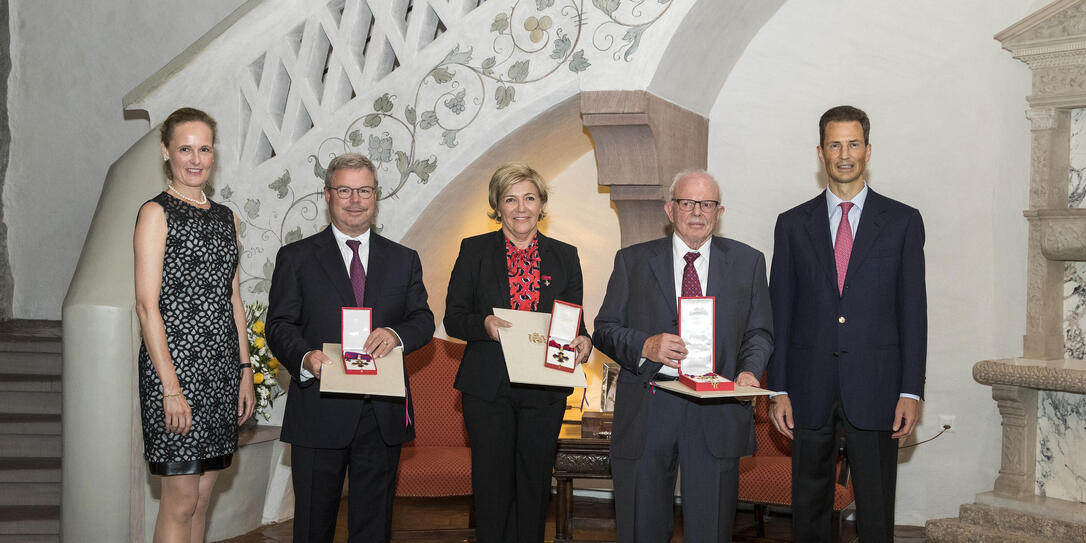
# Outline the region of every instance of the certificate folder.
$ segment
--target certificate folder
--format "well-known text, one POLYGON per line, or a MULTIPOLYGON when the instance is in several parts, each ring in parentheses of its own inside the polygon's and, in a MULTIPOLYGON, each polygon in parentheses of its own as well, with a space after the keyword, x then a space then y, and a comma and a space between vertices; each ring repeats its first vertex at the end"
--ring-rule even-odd
POLYGON ((345 370, 341 344, 325 343, 322 352, 331 359, 332 363, 322 367, 320 381, 320 392, 401 397, 406 397, 403 364, 403 350, 397 347, 385 356, 374 360, 377 370, 374 374, 358 374, 348 375, 345 370))
POLYGON ((511 323, 511 328, 498 328, 499 337, 509 376, 510 382, 515 383, 562 387, 587 387, 587 381, 582 365, 577 364, 572 373, 545 367, 541 362, 546 355, 550 320, 550 314, 527 311, 519 311, 501 308, 494 308, 494 315, 511 323))

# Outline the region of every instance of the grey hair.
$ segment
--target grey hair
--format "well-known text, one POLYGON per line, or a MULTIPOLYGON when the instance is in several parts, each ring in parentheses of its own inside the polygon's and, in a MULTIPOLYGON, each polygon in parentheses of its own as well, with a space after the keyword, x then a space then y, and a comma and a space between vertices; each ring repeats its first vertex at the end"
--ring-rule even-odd
POLYGON ((358 153, 344 153, 333 158, 329 163, 326 169, 324 177, 324 184, 326 188, 332 187, 333 176, 335 171, 343 170, 368 169, 374 178, 375 186, 378 182, 376 168, 373 162, 366 157, 358 153))
POLYGON ((694 176, 703 176, 711 181, 716 186, 719 197, 723 202, 723 191, 718 181, 704 169, 690 169, 680 171, 674 176, 671 184, 668 190, 668 201, 674 200, 674 193, 678 182, 685 177, 694 176))

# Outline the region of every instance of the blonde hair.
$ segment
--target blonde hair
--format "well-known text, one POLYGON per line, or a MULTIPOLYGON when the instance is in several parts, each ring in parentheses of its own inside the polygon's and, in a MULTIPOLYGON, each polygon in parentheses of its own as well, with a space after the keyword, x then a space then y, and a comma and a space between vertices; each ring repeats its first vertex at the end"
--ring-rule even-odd
POLYGON ((542 176, 531 167, 519 162, 509 162, 499 166, 492 176, 489 183, 489 203, 491 210, 487 217, 500 222, 500 214, 498 210, 502 196, 506 194, 511 187, 522 181, 529 181, 533 183, 540 197, 541 209, 538 219, 542 219, 545 215, 543 210, 548 200, 548 188, 542 176))

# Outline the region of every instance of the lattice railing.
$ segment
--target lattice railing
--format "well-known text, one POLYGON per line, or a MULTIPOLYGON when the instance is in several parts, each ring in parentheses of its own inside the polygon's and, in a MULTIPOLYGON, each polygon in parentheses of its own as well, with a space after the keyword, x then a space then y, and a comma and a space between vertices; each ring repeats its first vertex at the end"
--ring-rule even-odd
POLYGON ((486 0, 332 0, 290 31, 277 43, 244 68, 240 81, 238 158, 240 165, 252 167, 284 152, 315 125, 322 125, 342 105, 404 64, 409 64, 421 49, 431 43, 448 28, 486 0))

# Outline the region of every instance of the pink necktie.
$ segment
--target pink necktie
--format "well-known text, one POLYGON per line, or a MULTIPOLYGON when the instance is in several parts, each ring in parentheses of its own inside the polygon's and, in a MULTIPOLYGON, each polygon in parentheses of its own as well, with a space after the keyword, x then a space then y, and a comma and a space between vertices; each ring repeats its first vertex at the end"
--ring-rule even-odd
POLYGON ((364 297, 366 276, 364 267, 361 262, 358 251, 361 242, 357 240, 347 240, 346 243, 353 251, 353 256, 350 263, 350 279, 354 292, 357 305, 360 307, 364 307, 364 297))
POLYGON ((700 252, 688 252, 684 257, 686 264, 684 269, 681 293, 681 297, 698 297, 702 296, 702 291, 698 275, 693 263, 700 256, 700 252))
POLYGON ((834 249, 836 265, 839 294, 843 294, 843 288, 846 276, 848 265, 853 244, 853 234, 851 226, 848 219, 848 214, 853 205, 851 202, 842 202, 840 205, 843 211, 841 219, 837 230, 834 249))

